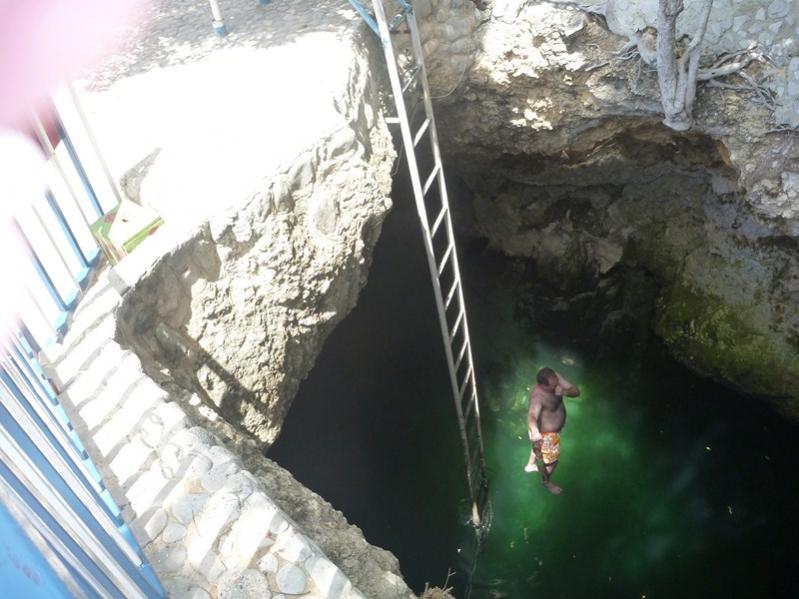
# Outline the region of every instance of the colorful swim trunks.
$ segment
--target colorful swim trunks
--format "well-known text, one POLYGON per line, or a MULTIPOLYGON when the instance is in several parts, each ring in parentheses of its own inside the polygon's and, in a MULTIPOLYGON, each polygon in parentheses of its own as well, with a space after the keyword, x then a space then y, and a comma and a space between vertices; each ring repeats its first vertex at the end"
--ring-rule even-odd
POLYGON ((542 435, 541 455, 544 463, 548 465, 558 461, 560 454, 560 437, 559 433, 553 432, 544 432, 542 435))

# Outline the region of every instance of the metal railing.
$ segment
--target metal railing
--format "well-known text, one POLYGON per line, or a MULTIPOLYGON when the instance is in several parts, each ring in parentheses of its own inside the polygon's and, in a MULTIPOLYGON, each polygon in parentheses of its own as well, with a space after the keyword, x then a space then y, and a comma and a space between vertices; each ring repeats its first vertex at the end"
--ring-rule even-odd
MULTIPOLYGON (((219 5, 218 0, 209 0, 212 17, 212 28, 215 34, 220 37, 227 35, 227 27, 221 10, 219 5)), ((271 0, 257 0, 257 5, 265 6, 271 3, 271 0)))
POLYGON ((5 246, 7 281, 0 332, 0 528, 4 534, 0 552, 0 586, 30 596, 117 597, 165 597, 163 590, 59 402, 56 390, 45 376, 36 356, 42 348, 62 340, 73 314, 99 260, 100 253, 89 226, 106 212, 101 197, 114 206, 118 201, 118 193, 101 158, 73 91, 67 88, 58 109, 31 117, 31 133, 47 157, 46 186, 32 198, 4 198, 13 204, 13 211, 0 234, 5 246), (68 133, 65 116, 75 124, 68 133))

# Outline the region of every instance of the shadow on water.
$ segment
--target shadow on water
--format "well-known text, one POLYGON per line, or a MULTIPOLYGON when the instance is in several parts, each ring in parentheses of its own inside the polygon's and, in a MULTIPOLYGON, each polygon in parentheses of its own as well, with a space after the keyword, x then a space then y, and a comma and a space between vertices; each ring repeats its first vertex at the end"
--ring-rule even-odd
POLYGON ((412 201, 404 189, 395 190, 396 207, 386 221, 367 284, 355 310, 334 330, 308 379, 303 383, 271 456, 362 528, 368 540, 397 554, 406 580, 419 593, 427 582, 442 584, 449 568, 460 568, 453 580, 456 597, 488 598, 789 597, 799 596, 798 519, 794 506, 799 490, 797 427, 780 420, 765 405, 697 377, 675 363, 656 342, 630 347, 601 347, 598 338, 567 341, 547 330, 548 325, 520 312, 515 288, 503 285, 501 258, 473 247, 461 251, 482 394, 484 435, 490 470, 494 522, 469 587, 467 579, 472 550, 459 443, 428 276, 412 201), (568 419, 562 442, 562 461, 553 479, 566 489, 561 497, 549 496, 534 476, 522 472, 529 453, 525 420, 528 391, 537 369, 551 364, 581 387, 582 397, 567 401, 568 419))
POLYGON ((430 283, 416 214, 407 197, 401 198, 384 225, 368 280, 354 311, 333 331, 308 378, 302 384, 278 439, 267 454, 346 515, 349 521, 361 528, 369 542, 392 551, 399 559, 407 583, 420 593, 426 583, 443 584, 449 567, 454 567, 462 530, 457 511, 466 511, 464 474, 457 427, 430 283))

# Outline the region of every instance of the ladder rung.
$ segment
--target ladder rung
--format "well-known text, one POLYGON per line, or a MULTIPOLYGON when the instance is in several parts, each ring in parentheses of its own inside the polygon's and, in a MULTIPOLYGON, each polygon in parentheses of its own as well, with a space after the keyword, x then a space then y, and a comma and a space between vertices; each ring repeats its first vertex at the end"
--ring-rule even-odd
POLYGON ((418 145, 419 142, 427 130, 430 124, 430 119, 431 118, 427 117, 417 132, 414 138, 413 143, 414 147, 418 145))
POLYGON ((422 67, 420 63, 412 69, 408 78, 405 82, 402 87, 402 92, 405 93, 414 83, 421 72, 422 67))
POLYGON ((476 400, 476 395, 473 389, 472 395, 471 394, 467 404, 466 409, 464 413, 464 421, 468 422, 468 420, 474 409, 476 403, 475 398, 476 400))
POLYGON ((423 188, 423 195, 426 195, 428 191, 440 169, 440 164, 437 164, 432 171, 427 179, 423 188))
POLYGON ((469 370, 468 368, 465 377, 465 379, 459 390, 459 400, 462 400, 465 391, 471 381, 472 367, 470 364, 469 370))
POLYGON ((463 321, 465 313, 463 310, 461 310, 450 334, 450 344, 455 337, 463 321))
POLYGON ((386 117, 385 121, 386 121, 387 124, 399 124, 400 122, 400 118, 398 117, 386 117))
POLYGON ((456 372, 465 356, 469 345, 469 340, 465 339, 462 347, 456 360, 455 367, 456 372))
POLYGON ((445 204, 442 208, 439 214, 433 224, 431 230, 431 237, 435 236, 436 232, 443 221, 445 217, 448 208, 445 204))
POLYGON ((445 299, 445 310, 448 308, 452 300, 455 296, 459 283, 459 278, 456 278, 452 285, 451 289, 449 291, 445 299))
POLYGON ((450 244, 448 248, 440 262, 438 268, 438 272, 439 276, 442 274, 448 260, 453 253, 454 245, 450 244))

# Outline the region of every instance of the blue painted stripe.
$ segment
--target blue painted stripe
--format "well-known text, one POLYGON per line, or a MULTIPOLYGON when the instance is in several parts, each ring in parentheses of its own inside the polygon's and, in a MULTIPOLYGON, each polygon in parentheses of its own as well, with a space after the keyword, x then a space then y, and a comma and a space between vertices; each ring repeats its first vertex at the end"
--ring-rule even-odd
POLYGON ((51 403, 55 405, 57 401, 55 392, 47 381, 44 380, 44 374, 37 361, 31 359, 31 356, 24 356, 16 346, 12 344, 13 355, 18 361, 24 365, 32 380, 36 381, 37 385, 43 394, 51 403))
POLYGON ((53 421, 53 425, 64 431, 64 433, 70 440, 78 458, 82 460, 88 458, 88 455, 61 405, 56 401, 54 403, 45 399, 38 391, 33 382, 28 375, 16 360, 12 358, 12 362, 18 375, 24 382, 31 394, 46 411, 50 414, 53 421))
POLYGON ((45 424, 42 419, 32 407, 29 399, 15 383, 4 367, 0 367, 0 378, 11 392, 17 398, 17 402, 21 405, 50 444, 66 462, 75 475, 86 489, 88 491, 98 499, 97 503, 104 506, 104 502, 100 502, 98 495, 90 481, 87 480, 84 474, 75 461, 83 459, 77 453, 77 449, 73 447, 76 454, 75 456, 71 456, 49 428, 45 424))
POLYGON ((71 295, 66 298, 62 298, 56 289, 53 282, 40 259, 27 238, 18 222, 14 219, 12 222, 12 226, 23 243, 30 259, 40 279, 45 286, 48 292, 56 304, 62 312, 67 312, 74 308, 77 299, 77 295, 71 295), (73 303, 70 307, 68 300, 73 303))
POLYGON ((95 599, 101 599, 101 598, 94 589, 72 565, 68 563, 65 557, 54 547, 52 543, 48 542, 51 550, 55 551, 58 556, 60 561, 69 573, 72 579, 80 586, 81 590, 85 593, 87 598, 95 599))
MULTIPOLYGON (((35 354, 42 350, 41 348, 37 343, 30 331, 23 323, 19 327, 19 333, 17 337, 29 357, 33 358, 35 354)), ((41 366, 40 368, 36 362, 37 372, 41 372, 41 366)))
MULTIPOLYGON (((42 521, 91 574, 111 597, 122 599, 123 595, 90 557, 60 524, 57 520, 38 500, 4 463, 0 462, 0 474, 9 484, 26 504, 42 521)), ((88 590, 92 587, 73 569, 73 574, 82 587, 88 590)), ((88 596, 97 597, 96 591, 88 596)), ((0 415, 1 422, 7 413, 0 415)), ((1 405, 0 412, 5 412, 1 405)), ((15 440, 19 441, 14 434, 15 440)))
POLYGON ((30 539, 21 525, 0 502, 0 576, 4 596, 10 598, 43 599, 68 599, 72 596, 66 586, 30 539))
MULTIPOLYGON (((107 533, 58 472, 27 434, 13 418, 4 405, 0 404, 0 423, 13 437, 22 450, 27 454, 47 480, 54 488, 68 503, 73 511, 85 524, 89 529, 94 537, 101 543, 138 586, 144 590, 147 596, 162 597, 164 592, 152 587, 142 575, 141 570, 129 560, 116 543, 107 533)), ((112 595, 121 597, 117 588, 111 587, 112 595)), ((91 567, 97 567, 89 560, 91 567)))
POLYGON ((74 145, 61 120, 57 118, 56 124, 58 136, 64 144, 68 154, 90 200, 98 216, 102 216, 104 212, 93 187, 78 155, 74 145))
MULTIPOLYGON (((43 379, 43 373, 37 361, 26 359, 16 346, 12 346, 13 354, 11 358, 18 370, 20 369, 18 363, 22 365, 29 376, 24 377, 24 373, 20 373, 28 385, 30 380, 36 381, 37 385, 47 398, 52 406, 52 410, 56 415, 67 427, 69 435, 81 458, 86 468, 98 484, 101 490, 105 490, 105 486, 99 473, 91 460, 85 447, 79 437, 54 391, 49 383, 43 379), (34 366, 42 374, 41 378, 36 376, 34 366)), ((107 499, 101 495, 103 501, 107 503, 111 515, 118 518, 120 514, 120 510, 112 500, 109 504, 107 499)), ((36 394, 41 396, 41 392, 36 394)))
POLYGON ((45 190, 45 196, 48 204, 55 215, 57 220, 73 251, 78 259, 85 268, 91 265, 89 258, 85 255, 78 242, 66 218, 56 200, 50 189, 45 190))

